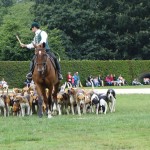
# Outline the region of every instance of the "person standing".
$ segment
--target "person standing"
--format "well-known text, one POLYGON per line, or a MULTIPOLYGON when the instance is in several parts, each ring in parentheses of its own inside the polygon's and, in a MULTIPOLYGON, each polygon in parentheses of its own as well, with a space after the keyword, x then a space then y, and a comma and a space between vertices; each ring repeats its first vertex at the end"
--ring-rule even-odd
POLYGON ((80 81, 80 77, 78 73, 79 72, 75 72, 74 77, 75 82, 74 80, 75 83, 75 87, 79 87, 80 81))
MULTIPOLYGON (((46 52, 49 56, 53 58, 55 63, 58 74, 58 79, 61 80, 63 79, 63 77, 61 73, 61 70, 60 65, 56 57, 50 50, 50 48, 48 44, 48 36, 46 32, 40 29, 40 25, 36 22, 33 22, 31 25, 30 31, 31 30, 34 34, 35 32, 35 35, 33 41, 29 44, 25 44, 21 43, 21 45, 20 43, 21 47, 30 49, 34 48, 34 44, 36 45, 40 45, 44 43, 45 43, 45 46, 46 52)), ((30 71, 26 76, 27 79, 32 79, 32 75, 34 70, 34 61, 35 55, 34 55, 30 64, 30 71)))
POLYGON ((72 77, 71 72, 68 72, 67 77, 67 82, 71 83, 72 85, 72 77))
POLYGON ((101 74, 99 74, 98 79, 100 86, 104 86, 104 82, 102 78, 101 74))

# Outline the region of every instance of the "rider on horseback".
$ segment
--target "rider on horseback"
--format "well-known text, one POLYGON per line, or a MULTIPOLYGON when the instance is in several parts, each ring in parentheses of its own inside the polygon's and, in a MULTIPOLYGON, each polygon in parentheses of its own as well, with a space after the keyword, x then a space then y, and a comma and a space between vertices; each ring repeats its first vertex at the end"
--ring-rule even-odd
MULTIPOLYGON (((27 44, 22 44, 21 42, 21 47, 25 47, 29 49, 34 48, 34 44, 38 45, 39 44, 46 43, 45 48, 48 55, 53 58, 56 66, 56 68, 58 72, 58 79, 61 80, 63 79, 61 72, 60 64, 59 63, 57 59, 53 53, 49 51, 51 50, 50 49, 48 43, 48 36, 46 32, 42 30, 40 30, 40 26, 37 22, 33 22, 31 26, 32 33, 33 31, 35 34, 35 36, 32 42, 33 43, 27 44)), ((34 60, 35 56, 34 56, 30 64, 30 71, 26 76, 27 79, 32 79, 32 75, 34 70, 34 60)))

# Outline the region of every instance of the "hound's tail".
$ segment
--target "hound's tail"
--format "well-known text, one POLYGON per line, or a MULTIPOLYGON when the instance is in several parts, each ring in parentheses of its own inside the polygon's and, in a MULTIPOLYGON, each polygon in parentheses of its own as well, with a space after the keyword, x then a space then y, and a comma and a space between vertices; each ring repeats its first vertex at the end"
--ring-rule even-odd
POLYGON ((72 84, 69 82, 66 83, 68 88, 72 88, 72 84))
POLYGON ((91 82, 92 88, 92 90, 94 90, 94 86, 93 82, 91 82))

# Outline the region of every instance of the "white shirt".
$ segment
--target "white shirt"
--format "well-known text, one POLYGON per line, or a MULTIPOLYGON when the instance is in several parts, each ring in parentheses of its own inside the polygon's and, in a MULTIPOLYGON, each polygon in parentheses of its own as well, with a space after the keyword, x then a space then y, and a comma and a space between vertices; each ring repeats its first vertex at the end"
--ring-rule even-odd
POLYGON ((35 36, 33 40, 30 44, 27 44, 27 48, 30 49, 34 48, 34 45, 32 44, 37 44, 36 40, 36 36, 37 38, 38 34, 41 34, 41 40, 38 44, 42 43, 46 43, 48 36, 46 32, 39 29, 35 32, 35 36))

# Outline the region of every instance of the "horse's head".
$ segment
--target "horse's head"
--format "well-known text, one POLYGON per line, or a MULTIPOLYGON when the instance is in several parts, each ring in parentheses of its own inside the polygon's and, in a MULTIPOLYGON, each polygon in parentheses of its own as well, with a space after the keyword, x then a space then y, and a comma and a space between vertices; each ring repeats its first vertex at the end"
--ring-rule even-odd
POLYGON ((44 47, 43 48, 44 44, 40 44, 42 45, 36 45, 35 50, 35 57, 36 55, 35 59, 35 63, 37 67, 37 71, 41 74, 43 74, 46 68, 46 66, 47 56, 46 51, 44 47))

